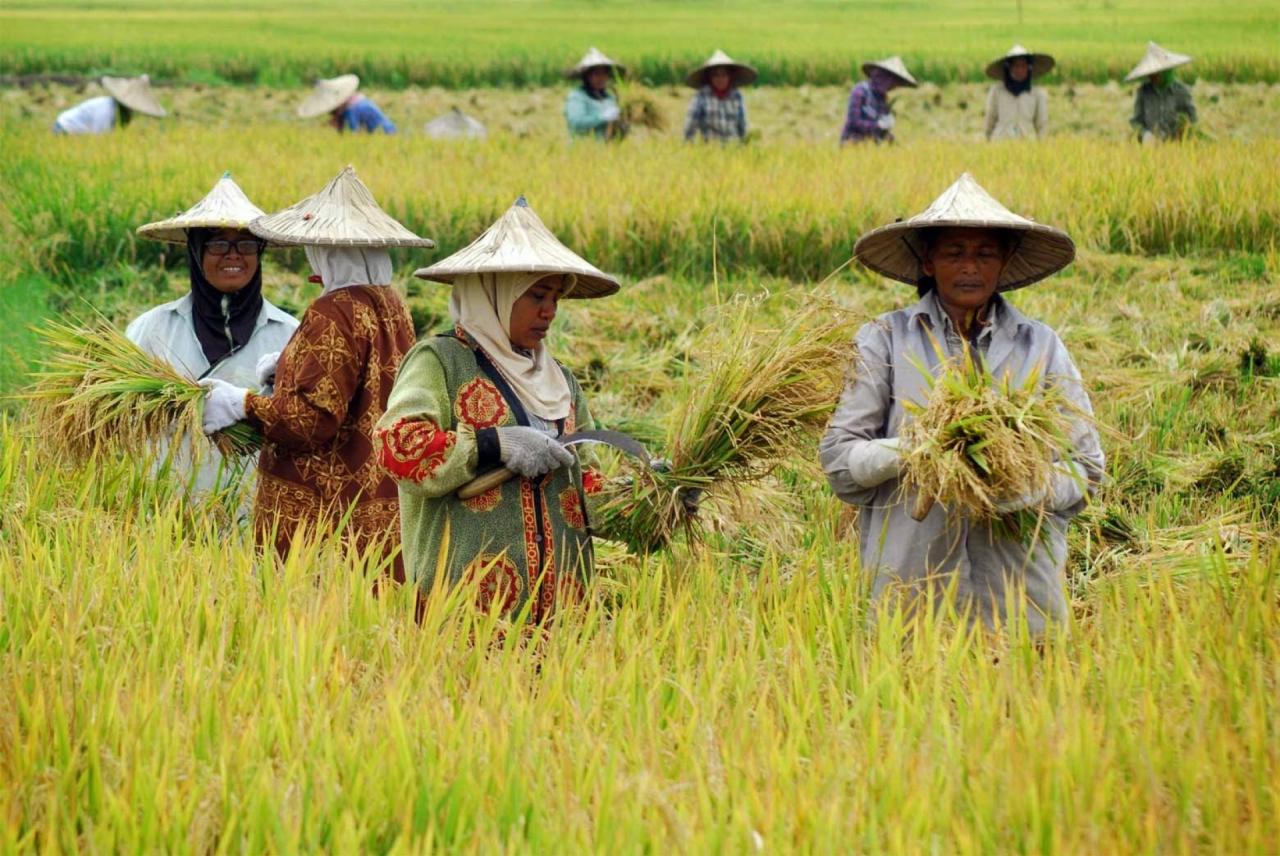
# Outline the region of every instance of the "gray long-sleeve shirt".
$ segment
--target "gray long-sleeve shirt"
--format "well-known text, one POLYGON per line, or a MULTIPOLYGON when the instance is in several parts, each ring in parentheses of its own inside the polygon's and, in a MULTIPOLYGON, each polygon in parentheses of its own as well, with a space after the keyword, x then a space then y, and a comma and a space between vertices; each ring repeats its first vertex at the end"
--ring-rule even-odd
MULTIPOLYGON (((874 453, 871 440, 897 437, 903 425, 905 401, 925 403, 930 389, 920 366, 936 377, 943 362, 930 339, 930 332, 950 359, 960 355, 961 341, 933 292, 908 309, 890 312, 863 326, 857 333, 858 364, 819 447, 820 459, 832 488, 843 501, 861 507, 859 522, 862 567, 875 575, 872 598, 878 599, 895 584, 955 583, 958 602, 990 626, 1003 616, 1008 590, 1025 589, 1027 619, 1032 632, 1042 632, 1047 621, 1066 617, 1064 580, 1067 523, 1084 505, 1050 509, 1038 540, 1031 546, 995 535, 988 524, 968 520, 937 503, 921 522, 909 517, 915 496, 906 495, 897 476, 873 487, 856 484, 849 469, 852 457, 874 453)), ((1078 371, 1060 339, 1048 325, 1027 318, 997 295, 977 345, 994 376, 1008 375, 1020 384, 1036 366, 1044 366, 1043 383, 1056 383, 1079 415, 1072 417, 1073 461, 1084 474, 1091 493, 1101 481, 1105 465, 1098 434, 1090 419, 1092 408, 1078 371)))

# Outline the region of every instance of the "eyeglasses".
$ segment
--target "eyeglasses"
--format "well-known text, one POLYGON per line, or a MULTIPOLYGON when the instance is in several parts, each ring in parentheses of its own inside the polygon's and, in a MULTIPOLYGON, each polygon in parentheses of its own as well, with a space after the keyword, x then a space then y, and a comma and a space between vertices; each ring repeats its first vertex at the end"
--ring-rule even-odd
POLYGON ((243 239, 234 241, 222 240, 215 240, 207 241, 204 245, 205 252, 213 256, 223 256, 228 254, 233 247, 240 256, 255 256, 259 254, 263 246, 262 242, 252 239, 243 239))

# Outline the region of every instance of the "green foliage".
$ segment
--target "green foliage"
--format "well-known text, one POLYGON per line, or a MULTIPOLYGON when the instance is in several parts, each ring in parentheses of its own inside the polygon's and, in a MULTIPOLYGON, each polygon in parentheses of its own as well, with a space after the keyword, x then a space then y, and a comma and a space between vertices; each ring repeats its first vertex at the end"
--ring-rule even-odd
POLYGON ((469 2, 381 0, 361 4, 358 15, 340 0, 282 0, 269 4, 232 3, 217 5, 151 0, 75 3, 40 0, 9 0, 0 11, 0 74, 148 72, 156 79, 295 86, 348 70, 376 86, 520 86, 554 84, 592 43, 627 65, 635 77, 656 84, 677 84, 717 46, 759 67, 762 85, 847 84, 865 61, 900 53, 917 78, 928 81, 981 80, 984 66, 1017 41, 1058 56, 1058 79, 1097 82, 1122 78, 1141 57, 1147 38, 1196 56, 1193 73, 1208 80, 1280 81, 1275 5, 1261 0, 1209 7, 1193 0, 1052 3, 992 4, 961 0, 945 3, 836 3, 829 0, 709 2, 582 0, 469 2))

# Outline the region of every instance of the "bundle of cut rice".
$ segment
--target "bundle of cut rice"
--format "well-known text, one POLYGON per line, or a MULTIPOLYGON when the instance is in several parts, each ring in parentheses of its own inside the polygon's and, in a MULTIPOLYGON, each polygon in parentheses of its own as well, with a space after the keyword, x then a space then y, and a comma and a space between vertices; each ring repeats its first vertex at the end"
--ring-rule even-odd
POLYGON ((840 391, 843 375, 854 355, 848 315, 829 305, 813 304, 774 330, 752 327, 756 309, 745 305, 726 327, 714 326, 716 347, 709 350, 703 369, 686 375, 669 411, 665 450, 670 457, 669 468, 638 470, 631 479, 611 482, 599 514, 602 518, 600 531, 642 553, 659 548, 678 530, 695 539, 702 536, 702 517, 689 515, 685 502, 692 496, 760 481, 797 453, 812 458, 811 438, 825 428, 840 391))
MULTIPOLYGON (((46 441, 80 461, 91 457, 100 450, 142 454, 156 441, 167 440, 175 444, 203 436, 201 425, 205 389, 177 372, 168 364, 145 353, 104 318, 85 326, 53 321, 36 331, 51 353, 35 376, 35 383, 19 397, 31 402, 46 441)), ((247 454, 262 445, 257 431, 247 423, 238 423, 210 438, 223 454, 247 454)))
POLYGON ((977 520, 991 521, 1004 533, 1025 541, 1040 528, 1042 513, 1034 509, 1007 514, 1000 513, 999 503, 1019 497, 1045 494, 1054 476, 1054 460, 1066 460, 1070 453, 1068 403, 1056 384, 1044 384, 1041 372, 1033 371, 1018 385, 1007 377, 997 379, 966 350, 960 359, 952 362, 931 382, 930 396, 924 405, 905 403, 908 416, 900 438, 904 452, 902 489, 917 496, 912 515, 921 520, 936 500, 949 510, 977 520))

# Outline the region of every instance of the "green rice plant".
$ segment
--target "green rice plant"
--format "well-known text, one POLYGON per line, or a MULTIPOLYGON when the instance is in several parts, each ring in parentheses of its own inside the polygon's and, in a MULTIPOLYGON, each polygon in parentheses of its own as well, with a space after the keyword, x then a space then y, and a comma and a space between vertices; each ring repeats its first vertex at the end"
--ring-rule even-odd
MULTIPOLYGON (((190 443, 198 450, 204 441, 201 420, 206 391, 195 382, 177 373, 170 365, 144 352, 104 318, 85 325, 51 320, 36 331, 48 354, 33 376, 33 384, 19 396, 32 404, 42 436, 54 447, 81 461, 104 451, 140 454, 158 441, 167 439, 176 444, 190 443)), ((261 446, 261 438, 252 426, 241 421, 209 438, 226 455, 246 455, 261 446)))
POLYGON ((661 547, 678 531, 694 539, 701 538, 703 517, 689 513, 689 499, 739 489, 764 479, 824 429, 838 395, 842 378, 854 359, 849 315, 816 298, 779 328, 753 324, 759 306, 749 300, 726 307, 726 317, 706 330, 706 341, 716 343, 698 370, 687 375, 673 401, 658 405, 670 408, 664 449, 670 460, 661 468, 637 469, 629 480, 614 480, 595 515, 602 520, 601 530, 641 553, 661 547))
POLYGON ((972 519, 997 522, 1003 531, 1027 542, 1038 530, 1044 512, 1034 509, 1002 514, 999 503, 1020 497, 1045 495, 1055 475, 1055 461, 1070 459, 1070 405, 1054 383, 1045 383, 1041 369, 1032 370, 1019 382, 1006 375, 996 379, 967 346, 958 358, 945 361, 937 376, 921 365, 921 373, 929 378, 930 393, 925 403, 903 402, 908 417, 900 434, 904 451, 902 489, 916 497, 912 515, 921 520, 935 502, 941 502, 949 512, 972 519))

